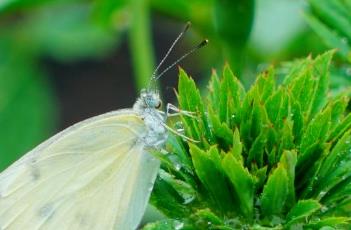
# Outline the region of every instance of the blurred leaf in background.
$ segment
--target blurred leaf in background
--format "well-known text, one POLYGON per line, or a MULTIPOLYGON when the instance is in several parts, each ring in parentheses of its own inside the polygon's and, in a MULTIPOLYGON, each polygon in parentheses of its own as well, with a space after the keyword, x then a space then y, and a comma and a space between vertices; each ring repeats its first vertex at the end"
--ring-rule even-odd
POLYGON ((18 158, 22 154, 31 149, 33 145, 37 144, 52 133, 53 126, 56 122, 55 105, 55 98, 47 81, 45 74, 38 70, 37 66, 33 65, 28 59, 18 58, 13 54, 7 59, 0 59, 0 171, 18 158))
MULTIPOLYGON (((111 30, 107 30, 89 22, 90 8, 88 4, 72 4, 68 5, 54 2, 39 7, 31 9, 30 13, 15 17, 8 13, 2 16, 0 31, 1 35, 0 44, 0 171, 8 165, 52 134, 57 123, 57 104, 52 87, 40 62, 41 58, 48 57, 64 62, 91 57, 98 58, 110 52, 118 43, 115 35, 111 30)), ((20 0, 16 4, 21 4, 20 0)))
POLYGON ((331 72, 332 76, 331 80, 332 88, 335 93, 349 87, 351 82, 351 0, 336 0, 332 1, 326 0, 310 0, 308 1, 310 8, 309 12, 304 14, 305 19, 313 30, 322 40, 325 45, 330 48, 336 49, 336 53, 339 58, 336 62, 331 72))

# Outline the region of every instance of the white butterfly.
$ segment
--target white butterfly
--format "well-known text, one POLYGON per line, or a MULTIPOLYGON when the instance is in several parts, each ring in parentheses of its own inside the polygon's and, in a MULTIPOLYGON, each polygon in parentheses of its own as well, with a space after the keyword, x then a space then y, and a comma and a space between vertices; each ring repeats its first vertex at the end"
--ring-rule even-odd
MULTIPOLYGON (((120 229, 124 230, 136 229, 142 217, 149 199, 161 162, 150 154, 149 150, 162 148, 167 138, 167 131, 171 129, 165 124, 169 109, 176 110, 173 106, 167 106, 167 114, 159 110, 161 102, 158 92, 149 86, 149 90, 143 90, 139 98, 131 109, 120 110, 100 115, 76 124, 59 133, 30 151, 0 174, 0 230, 65 229, 120 229)), ((164 72, 156 77, 155 74, 173 47, 189 26, 189 23, 184 30, 177 38, 155 71, 152 80, 156 81, 164 72)), ((194 49, 176 61, 172 66, 194 51, 194 49)), ((196 49, 206 44, 207 40, 200 45, 196 49)))

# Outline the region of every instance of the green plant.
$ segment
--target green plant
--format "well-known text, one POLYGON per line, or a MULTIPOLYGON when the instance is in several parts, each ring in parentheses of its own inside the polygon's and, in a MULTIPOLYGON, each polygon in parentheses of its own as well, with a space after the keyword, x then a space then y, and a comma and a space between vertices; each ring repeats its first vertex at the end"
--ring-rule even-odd
POLYGON ((333 48, 337 48, 339 52, 336 53, 346 61, 351 62, 351 17, 350 13, 351 9, 351 1, 347 0, 337 0, 333 1, 323 0, 308 0, 311 10, 311 12, 305 15, 305 17, 308 23, 317 34, 321 37, 328 47, 333 48))
POLYGON ((198 118, 185 117, 181 118, 187 136, 199 141, 195 143, 185 142, 179 137, 171 136, 167 146, 171 153, 166 155, 158 154, 162 162, 162 168, 154 188, 151 203, 164 213, 168 219, 149 224, 143 229, 319 229, 329 227, 324 229, 344 229, 350 224, 351 216, 351 114, 345 112, 349 99, 344 93, 332 98, 328 97, 329 67, 334 52, 328 52, 314 59, 310 57, 292 62, 281 84, 277 84, 277 75, 272 67, 259 75, 255 83, 246 91, 227 65, 223 71, 223 75, 220 79, 213 71, 206 99, 202 99, 194 82, 184 71, 180 69, 178 99, 181 110, 196 111, 198 118))

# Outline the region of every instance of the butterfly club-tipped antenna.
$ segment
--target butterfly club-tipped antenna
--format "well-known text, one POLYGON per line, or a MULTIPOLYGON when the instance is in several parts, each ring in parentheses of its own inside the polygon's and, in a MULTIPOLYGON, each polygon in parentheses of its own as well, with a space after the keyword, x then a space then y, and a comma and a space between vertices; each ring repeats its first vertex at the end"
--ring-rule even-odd
POLYGON ((172 44, 170 48, 160 62, 153 73, 150 80, 149 86, 148 90, 149 89, 150 91, 153 83, 154 88, 153 88, 156 93, 157 89, 157 83, 156 85, 157 80, 161 77, 172 68, 179 63, 188 56, 194 52, 208 44, 208 40, 206 39, 204 40, 196 46, 187 52, 170 65, 159 74, 157 76, 157 73, 160 68, 171 52, 176 44, 180 40, 191 25, 192 24, 188 21, 183 30, 178 36, 172 44))
POLYGON ((156 91, 156 75, 158 71, 162 65, 168 57, 169 55, 172 51, 175 46, 178 42, 184 35, 189 28, 190 28, 191 24, 190 22, 187 22, 180 34, 177 37, 173 42, 172 44, 165 55, 164 56, 158 65, 155 69, 151 76, 150 83, 148 88, 151 89, 153 83, 156 91))
POLYGON ((208 44, 208 39, 206 39, 204 40, 196 46, 190 50, 182 56, 175 61, 174 63, 169 66, 159 74, 155 77, 155 81, 156 81, 172 68, 188 56, 196 51, 201 48, 208 44))

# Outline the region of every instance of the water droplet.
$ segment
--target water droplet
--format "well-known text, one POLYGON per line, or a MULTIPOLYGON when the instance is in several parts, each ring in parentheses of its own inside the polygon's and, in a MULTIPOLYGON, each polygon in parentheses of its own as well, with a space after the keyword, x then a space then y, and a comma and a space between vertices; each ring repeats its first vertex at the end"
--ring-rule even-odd
POLYGON ((321 209, 322 214, 323 213, 327 211, 328 211, 328 207, 326 206, 322 206, 321 209))
POLYGON ((344 38, 341 38, 341 42, 345 44, 349 43, 348 42, 348 41, 346 37, 342 37, 344 38))
POLYGON ((182 167, 182 165, 178 163, 176 163, 175 166, 176 171, 179 171, 182 167))
POLYGON ((208 221, 210 222, 207 222, 208 225, 212 225, 212 222, 208 221))
POLYGON ((321 198, 325 196, 324 195, 328 192, 324 191, 321 191, 318 196, 319 197, 321 198))
POLYGON ((174 228, 176 229, 174 230, 179 230, 183 228, 184 227, 184 223, 180 222, 181 221, 176 221, 175 224, 174 228))
POLYGON ((194 195, 190 195, 186 197, 183 197, 184 201, 183 200, 183 204, 188 204, 192 202, 195 198, 195 196, 194 195))

